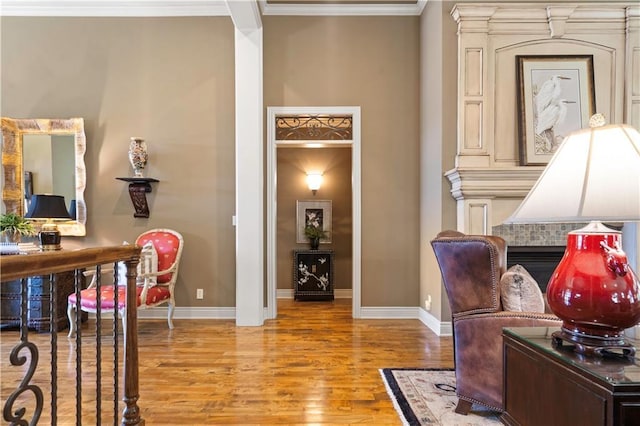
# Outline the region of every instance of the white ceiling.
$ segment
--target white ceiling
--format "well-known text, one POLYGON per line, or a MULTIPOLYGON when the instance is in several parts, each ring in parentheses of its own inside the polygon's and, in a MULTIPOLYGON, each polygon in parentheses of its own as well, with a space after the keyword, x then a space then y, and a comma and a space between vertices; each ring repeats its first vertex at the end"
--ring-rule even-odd
POLYGON ((349 15, 353 16, 380 15, 420 15, 428 0, 312 0, 308 1, 300 0, 130 0, 126 1, 114 0, 0 0, 0 16, 229 16, 229 7, 227 3, 235 3, 257 1, 260 7, 260 12, 264 15, 322 15, 326 16, 349 15))

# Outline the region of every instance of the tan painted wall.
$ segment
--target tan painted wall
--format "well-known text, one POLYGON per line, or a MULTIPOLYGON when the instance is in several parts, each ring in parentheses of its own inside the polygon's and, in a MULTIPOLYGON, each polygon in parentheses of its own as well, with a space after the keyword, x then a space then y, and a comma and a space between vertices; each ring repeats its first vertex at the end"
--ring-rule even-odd
POLYGON ((18 118, 51 118, 84 117, 87 140, 87 188, 85 195, 88 210, 87 237, 63 237, 64 248, 113 244, 131 241, 145 229, 170 226, 182 233, 186 241, 177 288, 176 301, 178 306, 235 306, 234 230, 231 219, 234 212, 234 68, 233 27, 230 18, 2 18, 1 22, 1 115, 18 118), (149 147, 148 176, 160 179, 148 196, 151 213, 150 219, 135 219, 126 184, 114 178, 133 175, 127 154, 130 136, 144 137, 149 147), (204 288, 205 300, 195 300, 195 288, 204 288))
MULTIPOLYGON (((131 242, 140 232, 153 227, 172 227, 183 233, 186 243, 177 292, 177 306, 235 306, 234 231, 230 221, 234 211, 234 70, 233 27, 230 18, 0 18, 2 64, 0 114, 17 118, 54 117, 84 117, 87 136, 87 237, 67 237, 63 242, 66 248, 131 242), (126 155, 130 136, 146 138, 150 152, 148 175, 160 180, 149 195, 151 218, 135 219, 125 183, 114 178, 133 174, 126 155), (195 301, 195 288, 205 289, 205 299, 195 301)), ((264 17, 265 106, 362 106, 362 247, 362 306, 416 306, 418 299, 418 234, 419 164, 418 159, 419 17, 264 17)))
POLYGON ((419 228, 419 137, 419 17, 296 17, 264 16, 264 36, 265 106, 361 106, 362 119, 362 306, 416 306, 419 294, 419 228))
POLYGON ((321 244, 320 249, 330 249, 334 251, 334 289, 352 289, 352 225, 351 148, 279 148, 277 155, 277 283, 277 289, 293 289, 293 265, 292 250, 297 249, 308 249, 310 244, 296 244, 296 200, 307 201, 330 200, 332 208, 332 222, 331 243, 321 244), (305 174, 309 171, 323 171, 323 184, 314 196, 307 186, 305 174))

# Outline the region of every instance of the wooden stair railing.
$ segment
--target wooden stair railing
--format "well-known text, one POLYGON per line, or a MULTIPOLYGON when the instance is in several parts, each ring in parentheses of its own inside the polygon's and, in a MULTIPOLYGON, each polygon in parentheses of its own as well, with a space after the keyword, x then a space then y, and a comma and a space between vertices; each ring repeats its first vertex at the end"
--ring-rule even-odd
MULTIPOLYGON (((49 424, 57 425, 57 331, 54 325, 57 307, 53 302, 56 298, 55 273, 75 270, 75 290, 78 301, 79 297, 82 270, 96 268, 99 281, 101 265, 124 261, 127 267, 126 312, 126 327, 124 331, 124 356, 122 368, 123 383, 122 398, 124 407, 120 421, 120 425, 144 425, 137 402, 139 397, 137 311, 136 296, 136 269, 140 255, 140 246, 119 246, 45 252, 26 255, 0 256, 0 282, 21 280, 21 302, 20 340, 11 352, 10 361, 11 366, 21 366, 30 358, 30 362, 19 385, 3 403, 3 418, 11 424, 38 424, 44 405, 44 394, 41 388, 32 382, 38 361, 38 347, 28 340, 27 311, 27 277, 50 274, 51 374, 51 411, 49 424), (13 406, 23 400, 30 392, 35 400, 31 420, 24 419, 26 408, 13 406), (30 357, 26 357, 25 351, 29 352, 30 357)), ((82 344, 80 327, 81 315, 78 315, 78 332, 76 336, 76 424, 82 424, 82 387, 81 354, 82 344)), ((113 327, 114 339, 114 406, 113 425, 118 422, 118 355, 118 324, 117 313, 114 313, 113 327)), ((96 316, 97 371, 96 375, 97 387, 96 424, 101 424, 100 412, 101 402, 100 370, 101 338, 100 312, 96 316)), ((9 364, 3 360, 3 369, 9 364)), ((66 299, 67 295, 60 295, 66 299)))

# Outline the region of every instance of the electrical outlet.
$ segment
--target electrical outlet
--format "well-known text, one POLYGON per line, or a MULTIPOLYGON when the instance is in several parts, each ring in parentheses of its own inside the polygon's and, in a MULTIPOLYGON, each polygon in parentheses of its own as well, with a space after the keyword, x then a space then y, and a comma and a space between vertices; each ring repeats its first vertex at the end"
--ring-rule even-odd
POLYGON ((204 293, 203 289, 197 289, 196 294, 196 299, 203 299, 204 297, 204 293))
POLYGON ((427 299, 425 301, 425 310, 430 311, 431 309, 431 295, 428 295, 427 299))

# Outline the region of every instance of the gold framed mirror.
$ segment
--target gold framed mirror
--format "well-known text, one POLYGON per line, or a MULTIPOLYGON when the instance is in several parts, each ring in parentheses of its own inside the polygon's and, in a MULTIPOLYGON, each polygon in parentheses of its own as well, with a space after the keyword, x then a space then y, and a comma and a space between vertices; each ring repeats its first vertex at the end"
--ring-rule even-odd
POLYGON ((87 211, 84 195, 86 184, 86 169, 84 158, 86 147, 86 139, 84 129, 84 122, 82 118, 59 119, 17 119, 2 117, 1 121, 2 137, 2 213, 12 212, 24 217, 28 200, 31 193, 41 193, 64 192, 68 208, 72 211, 72 204, 75 204, 75 219, 58 223, 58 228, 61 234, 67 236, 86 236, 86 223, 87 211), (60 189, 60 184, 52 191, 54 179, 64 183, 67 189, 60 189), (39 177, 34 175, 38 172, 44 174, 44 169, 56 178, 39 177), (25 170, 25 161, 32 166, 36 170, 25 170), (25 184, 25 172, 31 172, 26 174, 29 178, 25 184), (45 184, 38 186, 38 181, 45 184))

